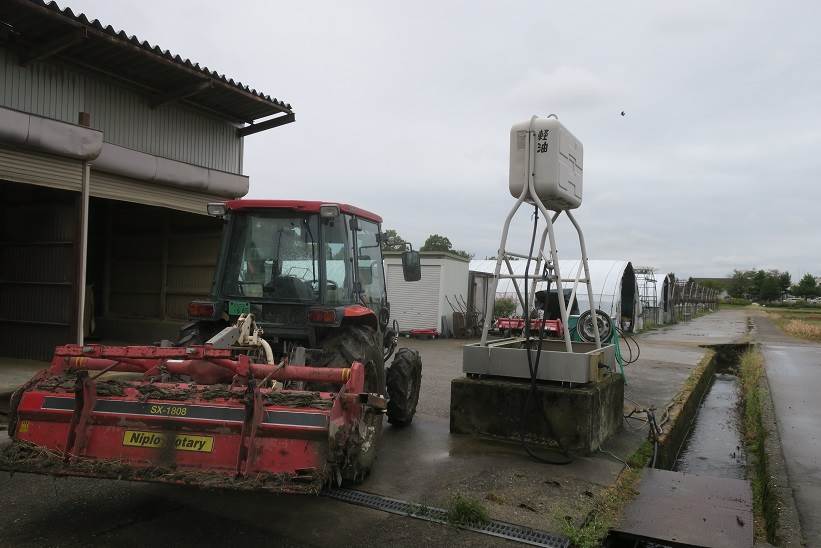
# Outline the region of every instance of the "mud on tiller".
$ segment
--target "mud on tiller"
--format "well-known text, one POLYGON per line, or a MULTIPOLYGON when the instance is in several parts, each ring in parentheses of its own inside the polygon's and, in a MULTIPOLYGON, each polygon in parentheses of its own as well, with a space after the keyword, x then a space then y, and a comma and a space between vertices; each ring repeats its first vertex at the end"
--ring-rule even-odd
POLYGON ((0 469, 24 472, 138 480, 296 493, 317 492, 325 485, 356 475, 356 455, 372 442, 374 417, 381 421, 386 402, 382 396, 365 392, 365 372, 363 364, 354 361, 349 367, 314 367, 294 363, 304 349, 274 364, 270 350, 252 316, 244 316, 220 335, 229 339, 228 349, 211 344, 185 347, 72 345, 57 347, 50 367, 40 372, 13 395, 9 430, 14 442, 0 451, 0 469))

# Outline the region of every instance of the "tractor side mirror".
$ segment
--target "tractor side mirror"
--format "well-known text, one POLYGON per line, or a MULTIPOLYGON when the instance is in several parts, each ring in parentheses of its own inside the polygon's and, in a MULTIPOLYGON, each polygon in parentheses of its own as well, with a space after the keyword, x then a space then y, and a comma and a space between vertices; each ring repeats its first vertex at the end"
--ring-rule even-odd
POLYGON ((409 250, 402 253, 402 263, 404 279, 409 282, 418 281, 421 279, 421 266, 420 255, 418 251, 409 250))

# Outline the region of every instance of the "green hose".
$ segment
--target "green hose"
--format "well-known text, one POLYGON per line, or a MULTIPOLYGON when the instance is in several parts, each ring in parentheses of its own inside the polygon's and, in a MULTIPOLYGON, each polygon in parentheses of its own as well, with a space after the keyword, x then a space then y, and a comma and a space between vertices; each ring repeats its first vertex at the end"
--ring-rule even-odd
POLYGON ((615 346, 615 357, 620 369, 621 373, 626 385, 627 385, 627 381, 624 372, 624 362, 623 358, 621 354, 619 334, 617 329, 613 329, 612 341, 615 346))

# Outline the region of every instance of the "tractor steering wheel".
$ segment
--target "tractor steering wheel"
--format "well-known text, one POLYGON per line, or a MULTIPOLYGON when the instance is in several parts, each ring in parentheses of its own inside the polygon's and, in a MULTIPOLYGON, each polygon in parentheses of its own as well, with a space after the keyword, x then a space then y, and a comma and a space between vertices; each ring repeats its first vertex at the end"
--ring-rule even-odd
MULTIPOLYGON (((330 280, 326 280, 326 289, 336 291, 338 288, 338 284, 334 281, 330 280)), ((319 292, 319 281, 314 279, 311 283, 312 288, 315 292, 319 292)))

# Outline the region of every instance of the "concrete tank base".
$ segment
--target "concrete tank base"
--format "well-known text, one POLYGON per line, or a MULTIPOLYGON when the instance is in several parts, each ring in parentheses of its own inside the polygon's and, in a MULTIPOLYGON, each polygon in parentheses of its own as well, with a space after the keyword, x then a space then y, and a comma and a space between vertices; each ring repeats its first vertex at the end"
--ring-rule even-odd
POLYGON ((527 417, 523 425, 521 420, 522 410, 530 389, 529 382, 511 379, 491 378, 456 378, 451 383, 450 431, 453 433, 518 441, 523 428, 529 442, 555 446, 560 445, 569 451, 586 455, 597 451, 605 440, 621 428, 623 419, 624 379, 620 374, 605 373, 598 381, 578 387, 568 388, 552 384, 540 383, 537 387, 537 394, 529 404, 527 417))

